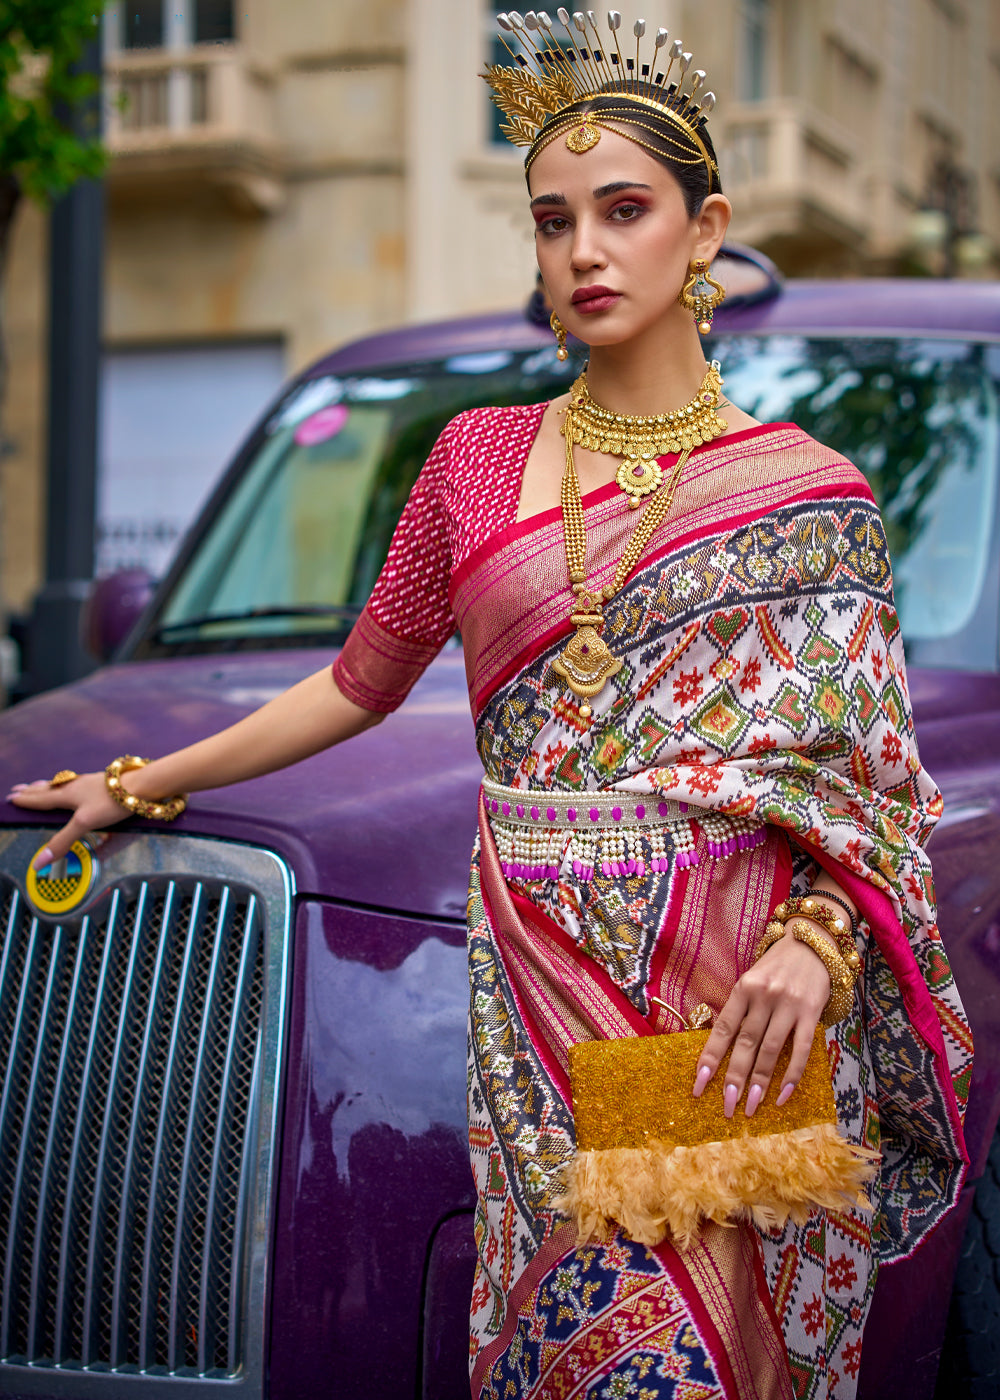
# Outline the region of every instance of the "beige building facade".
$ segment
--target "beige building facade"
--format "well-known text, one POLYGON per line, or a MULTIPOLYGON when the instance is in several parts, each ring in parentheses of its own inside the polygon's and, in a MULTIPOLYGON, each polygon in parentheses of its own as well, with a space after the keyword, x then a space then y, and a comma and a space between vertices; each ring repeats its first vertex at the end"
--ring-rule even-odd
MULTIPOLYGON (((204 378, 207 352, 238 378, 240 347, 265 346, 279 379, 344 340, 400 322, 521 304, 533 283, 534 259, 520 152, 501 141, 479 68, 494 57, 492 9, 477 0, 226 0, 118 0, 108 6, 104 42, 109 150, 104 333, 115 413, 141 434, 141 355, 201 354, 186 371, 204 378)), ((720 97, 712 125, 725 187, 736 208, 732 236, 762 248, 789 274, 851 275, 919 270, 996 276, 1000 229, 1000 6, 988 0, 659 0, 646 17, 684 39, 720 97)), ((4 314, 9 370, 0 473, 0 596, 9 610, 28 606, 43 569, 46 286, 46 217, 34 207, 21 208, 6 274, 4 314)))

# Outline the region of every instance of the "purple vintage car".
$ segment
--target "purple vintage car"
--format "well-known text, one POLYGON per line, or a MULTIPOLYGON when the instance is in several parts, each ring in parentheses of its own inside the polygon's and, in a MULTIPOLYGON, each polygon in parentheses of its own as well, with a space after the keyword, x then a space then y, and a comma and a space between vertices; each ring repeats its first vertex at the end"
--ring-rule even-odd
MULTIPOLYGON (((0 959, 0 1394, 39 1397, 202 1397, 221 1389, 255 1400, 465 1398, 474 1196, 465 1140, 466 882, 479 772, 458 638, 432 665, 405 706, 375 730, 286 772, 199 797, 173 826, 134 820, 79 845, 64 865, 32 880, 27 867, 53 825, 7 805, 0 813, 3 942, 0 959), (414 830, 403 817, 411 791, 435 797, 435 821, 414 830)), ((972 1377, 992 1365, 1000 1303, 990 1212, 1000 1210, 1000 761, 1000 285, 925 282, 779 283, 759 257, 731 250, 728 299, 712 335, 730 397, 763 419, 793 419, 866 471, 887 521, 923 761, 945 791, 946 809, 931 843, 945 937, 979 1048, 967 1125, 973 1166, 961 1205, 912 1260, 882 1271, 862 1357, 863 1397, 931 1397, 943 1344, 943 1395, 975 1394, 972 1377)), ((253 429, 148 605, 143 578, 105 579, 91 604, 91 634, 106 656, 134 621, 113 662, 82 681, 0 715, 0 778, 7 783, 178 747, 228 724, 333 657, 369 592, 413 479, 443 422, 469 405, 537 400, 566 388, 580 361, 559 364, 549 332, 518 313, 406 329, 348 345, 297 376, 253 429)))

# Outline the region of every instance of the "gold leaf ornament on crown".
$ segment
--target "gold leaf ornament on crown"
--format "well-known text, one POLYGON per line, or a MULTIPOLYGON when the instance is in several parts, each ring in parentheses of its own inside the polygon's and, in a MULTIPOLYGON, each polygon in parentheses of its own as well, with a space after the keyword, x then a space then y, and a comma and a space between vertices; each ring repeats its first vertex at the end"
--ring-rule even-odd
POLYGON ((692 57, 679 38, 671 42, 668 29, 660 28, 646 40, 647 22, 640 18, 631 26, 635 47, 619 40, 623 20, 619 11, 607 11, 608 40, 602 40, 595 10, 572 12, 560 7, 555 13, 566 39, 556 38, 553 22, 546 10, 498 13, 499 36, 515 66, 489 65, 482 75, 492 90, 493 100, 507 119, 500 130, 514 145, 530 147, 527 167, 550 140, 564 134, 567 148, 580 155, 599 143, 602 130, 609 130, 654 150, 634 129, 645 125, 632 107, 606 108, 598 113, 570 114, 559 120, 566 109, 591 98, 620 96, 648 109, 651 124, 646 129, 676 146, 671 158, 680 163, 705 163, 710 191, 718 185, 718 168, 703 138, 707 117, 716 104, 715 94, 705 90, 705 70, 691 70, 692 57), (684 139, 673 141, 664 126, 684 139))

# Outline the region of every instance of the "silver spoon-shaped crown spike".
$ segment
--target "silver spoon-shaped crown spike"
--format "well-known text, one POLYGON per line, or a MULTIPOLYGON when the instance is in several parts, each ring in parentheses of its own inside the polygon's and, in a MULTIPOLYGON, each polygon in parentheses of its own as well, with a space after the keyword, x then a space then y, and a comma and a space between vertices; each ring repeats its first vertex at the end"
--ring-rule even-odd
POLYGON ((633 33, 638 40, 644 37, 646 29, 646 23, 644 19, 639 19, 635 21, 633 28, 633 33))

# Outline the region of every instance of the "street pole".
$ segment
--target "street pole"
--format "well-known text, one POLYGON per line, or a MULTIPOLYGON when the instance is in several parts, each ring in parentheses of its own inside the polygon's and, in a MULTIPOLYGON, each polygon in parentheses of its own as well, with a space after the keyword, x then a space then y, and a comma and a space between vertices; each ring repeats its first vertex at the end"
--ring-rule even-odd
MULTIPOLYGON (((104 212, 104 189, 102 181, 81 180, 52 205, 50 225, 50 285, 48 447, 44 584, 34 602, 28 651, 28 688, 32 694, 75 679, 93 669, 94 662, 81 643, 79 618, 93 579, 97 481, 98 413, 101 343, 104 212)), ((75 124, 90 134, 100 129, 100 90, 74 117, 75 124)), ((87 46, 77 66, 80 72, 101 73, 101 45, 96 39, 87 46)))

